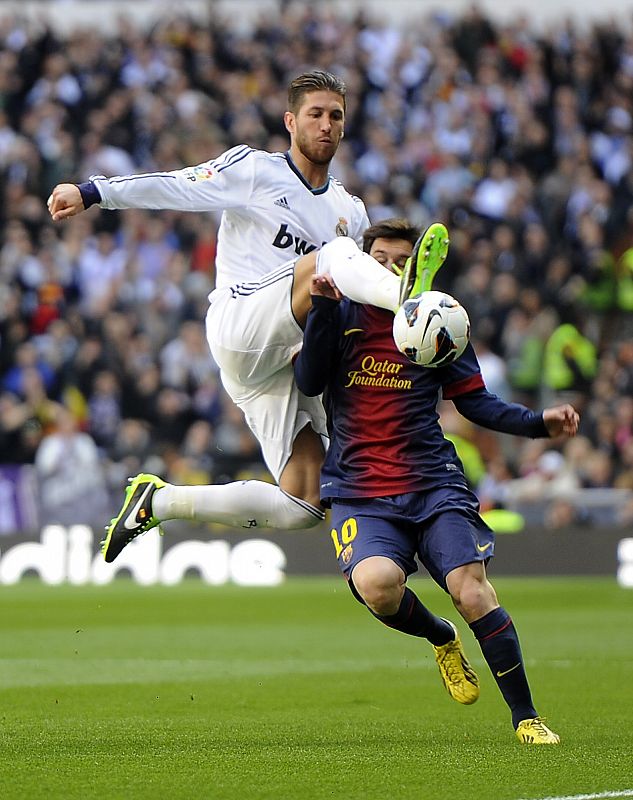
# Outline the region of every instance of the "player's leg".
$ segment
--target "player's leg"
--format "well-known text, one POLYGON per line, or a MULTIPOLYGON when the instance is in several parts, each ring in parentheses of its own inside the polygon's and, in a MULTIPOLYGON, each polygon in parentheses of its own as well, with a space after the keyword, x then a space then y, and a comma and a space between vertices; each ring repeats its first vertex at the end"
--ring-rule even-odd
MULTIPOLYGON (((334 503, 332 509, 331 534, 340 569, 347 578, 353 594, 382 623, 403 633, 428 640, 432 644, 436 654, 459 641, 457 631, 452 623, 433 614, 406 584, 407 575, 417 570, 414 558, 416 541, 402 524, 403 518, 395 498, 375 498, 362 503, 334 503)), ((468 691, 464 691, 464 681, 455 679, 446 687, 453 698, 462 703, 474 702, 472 686, 468 684, 468 691)), ((464 655, 461 672, 472 670, 464 655)))
POLYGON ((310 423, 306 423, 293 440, 289 440, 285 451, 287 459, 284 466, 279 469, 284 457, 278 457, 279 443, 261 438, 262 450, 273 476, 277 478, 277 485, 255 480, 241 481, 221 485, 181 486, 163 484, 153 497, 152 513, 159 520, 179 519, 200 522, 214 522, 242 528, 274 528, 282 530, 304 529, 314 526, 324 519, 324 512, 319 503, 319 476, 325 450, 321 437, 315 433, 310 423))
POLYGON ((369 304, 395 312, 405 300, 430 289, 434 277, 446 258, 449 242, 447 229, 440 223, 433 223, 422 235, 415 245, 411 258, 407 260, 402 276, 396 275, 367 254, 362 252, 351 238, 340 237, 324 245, 316 256, 316 268, 318 273, 329 273, 342 294, 357 302, 369 304))
POLYGON ((292 451, 280 475, 279 486, 288 496, 295 499, 300 498, 310 506, 319 510, 321 519, 323 518, 320 502, 320 473, 325 453, 325 447, 323 437, 314 430, 311 424, 307 424, 295 437, 292 446, 292 451))
POLYGON ((335 284, 337 275, 340 279, 346 290, 338 290, 354 301, 368 303, 389 310, 395 310, 400 289, 400 279, 372 257, 362 252, 351 238, 339 237, 326 245, 319 251, 314 251, 298 259, 295 266, 295 273, 292 291, 292 311, 299 325, 304 328, 308 313, 312 305, 310 287, 312 276, 316 273, 330 273, 335 284))
POLYGON ((406 581, 407 577, 403 569, 394 560, 385 556, 377 555, 366 557, 353 568, 351 576, 352 583, 366 606, 375 617, 385 619, 396 615, 401 607, 406 588, 406 581))
POLYGON ((369 304, 394 312, 399 308, 400 277, 386 268, 368 254, 359 249, 354 240, 348 237, 339 237, 324 245, 316 256, 316 271, 320 274, 330 274, 336 286, 343 295, 357 302, 369 304))
POLYGON ((513 725, 518 734, 519 724, 526 720, 536 721, 544 730, 538 739, 538 743, 556 743, 559 738, 545 727, 534 708, 516 630, 506 610, 499 606, 494 589, 487 578, 485 564, 494 553, 494 534, 477 513, 478 505, 476 497, 465 487, 456 486, 449 489, 443 488, 433 492, 426 511, 435 513, 426 528, 419 555, 422 561, 438 584, 448 591, 456 608, 468 624, 478 641, 485 659, 511 712, 513 725))
POLYGON ((538 715, 533 703, 517 631, 508 612, 498 604, 496 594, 486 575, 484 562, 475 562, 456 568, 446 576, 446 583, 456 608, 468 623, 480 645, 482 652, 503 697, 511 711, 513 725, 520 740, 525 743, 544 744, 556 744, 560 741, 558 735, 552 732, 538 715))
MULTIPOLYGON (((244 414, 247 423, 260 443, 264 459, 282 494, 304 509, 304 515, 324 517, 319 500, 320 471, 327 441, 327 423, 320 398, 308 398, 297 389, 291 360, 301 347, 303 333, 293 309, 294 291, 297 282, 296 263, 290 262, 246 289, 228 290, 232 298, 227 301, 225 292, 219 308, 213 300, 207 319, 207 335, 212 353, 222 370, 221 375, 225 389, 244 414)), ((308 256, 299 260, 313 271, 315 262, 308 256)), ((275 524, 284 529, 290 526, 278 519, 275 524)), ((307 269, 300 271, 300 279, 305 282, 307 269)), ((309 288, 305 288, 305 294, 309 300, 309 288)), ((308 520, 304 527, 315 523, 308 520)))
POLYGON ((169 519, 216 522, 233 527, 260 527, 290 530, 311 527, 323 519, 324 513, 319 504, 319 475, 326 437, 325 415, 319 398, 305 398, 295 386, 290 355, 300 346, 301 330, 292 315, 289 300, 294 268, 291 263, 288 269, 281 269, 258 290, 250 283, 242 295, 224 289, 217 294, 208 317, 208 333, 216 359, 223 368, 222 379, 226 390, 244 413, 247 421, 261 445, 265 461, 278 485, 254 480, 207 486, 177 486, 166 483, 154 475, 142 474, 133 478, 119 513, 110 523, 103 546, 105 561, 111 561, 137 536, 169 519))
POLYGON ((219 523, 235 528, 272 528, 282 530, 292 530, 310 528, 323 520, 325 514, 319 503, 319 475, 324 453, 322 438, 316 434, 310 425, 306 425, 289 446, 289 458, 279 477, 279 485, 257 480, 240 481, 224 484, 196 486, 176 485, 167 483, 154 474, 141 474, 131 479, 121 510, 109 525, 102 549, 106 561, 111 563, 134 538, 170 519, 219 523))
POLYGON ((288 366, 256 385, 244 388, 222 373, 222 380, 227 391, 243 412, 247 423, 259 441, 264 459, 277 485, 254 480, 217 485, 181 486, 166 483, 154 475, 142 474, 133 479, 121 512, 109 527, 103 550, 106 560, 111 562, 133 538, 166 520, 177 519, 201 522, 215 522, 234 527, 253 528, 304 529, 319 523, 325 516, 319 502, 319 474, 325 451, 326 431, 325 415, 319 398, 308 398, 301 394, 295 384, 292 367, 288 366))
POLYGON ((318 251, 312 251, 312 252, 298 259, 295 265, 294 279, 292 287, 291 302, 292 312, 297 323, 304 329, 308 313, 312 305, 310 287, 312 276, 316 273, 318 251))
MULTIPOLYGON (((413 636, 427 639, 435 646, 444 645, 454 638, 454 629, 449 622, 433 614, 406 584, 406 575, 402 568, 389 557, 378 555, 368 557, 359 562, 351 571, 351 580, 356 590, 373 616, 387 626, 413 636)), ((366 518, 361 523, 361 527, 367 523, 366 518)))

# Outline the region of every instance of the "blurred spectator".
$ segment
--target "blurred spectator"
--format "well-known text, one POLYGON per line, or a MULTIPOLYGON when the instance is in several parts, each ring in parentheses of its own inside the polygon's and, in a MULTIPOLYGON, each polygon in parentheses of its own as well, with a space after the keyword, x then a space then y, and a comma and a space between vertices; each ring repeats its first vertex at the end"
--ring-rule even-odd
POLYGON ((128 477, 132 476, 146 469, 146 461, 152 448, 151 429, 147 423, 137 419, 128 418, 122 420, 117 429, 115 438, 108 451, 110 460, 108 471, 111 485, 117 488, 125 483, 128 477))
POLYGON ((224 401, 224 412, 214 432, 214 459, 216 460, 218 469, 225 475, 231 475, 261 459, 259 444, 249 429, 244 426, 240 410, 228 400, 224 401))
POLYGON ((509 399, 511 394, 509 385, 506 378, 506 362, 492 351, 487 342, 483 339, 479 339, 473 336, 472 341, 475 348, 480 366, 483 379, 489 391, 504 399, 509 399))
POLYGON ((113 233, 103 229, 94 236, 86 240, 77 260, 77 284, 81 299, 80 310, 86 317, 100 319, 112 308, 124 276, 124 272, 128 256, 125 250, 117 246, 113 233))
POLYGON ((563 497, 556 497, 547 504, 545 513, 544 524, 547 529, 554 530, 558 530, 571 527, 577 527, 587 524, 589 520, 586 512, 570 500, 563 497))
POLYGON ((209 382, 218 371, 209 350, 202 322, 186 321, 181 326, 177 337, 166 344, 160 353, 161 375, 164 384, 173 387, 194 392, 202 385, 209 382))
POLYGON ((114 442, 121 419, 120 385, 116 375, 112 371, 102 370, 95 377, 92 391, 88 398, 88 410, 89 426, 88 431, 97 445, 102 448, 109 448, 114 442))
POLYGON ((588 339, 571 322, 558 327, 551 335, 547 341, 544 354, 544 384, 550 391, 558 393, 572 393, 575 398, 586 394, 592 380, 596 373, 597 363, 596 346, 588 339))
POLYGON ((507 494, 506 487, 508 483, 514 477, 505 458, 500 454, 495 457, 488 460, 485 473, 481 478, 475 489, 480 500, 482 511, 498 508, 505 508, 507 504, 507 494))
POLYGON ((505 488, 505 496, 507 503, 513 506, 523 503, 529 503, 540 502, 554 498, 570 498, 574 491, 580 488, 580 484, 576 475, 569 467, 561 453, 554 450, 548 450, 541 455, 536 462, 535 469, 523 477, 508 481, 505 488))
POLYGON ((23 397, 26 392, 25 382, 29 373, 33 371, 38 374, 45 389, 50 391, 55 381, 55 373, 51 366, 39 357, 35 346, 32 341, 21 343, 15 350, 15 364, 7 371, 2 382, 3 388, 23 397))
POLYGON ((584 478, 581 485, 585 488, 607 488, 613 485, 613 463, 611 458, 607 452, 603 451, 595 451, 592 455, 584 470, 584 478))
POLYGON ((97 525, 102 522, 108 508, 108 500, 103 469, 95 442, 89 435, 78 430, 77 422, 71 413, 59 405, 54 421, 54 428, 42 438, 35 455, 35 467, 39 482, 42 517, 44 521, 65 524, 83 523, 97 525))
POLYGON ((11 393, 5 392, 0 395, 0 456, 2 463, 20 464, 33 463, 36 451, 42 436, 42 423, 30 405, 20 402, 19 398, 11 393))
POLYGON ((182 442, 191 419, 190 400, 186 393, 170 387, 163 387, 158 392, 155 409, 156 416, 154 432, 155 444, 158 450, 165 445, 179 446, 182 442))
POLYGON ((500 159, 494 159, 491 163, 487 176, 483 178, 475 189, 472 200, 472 207, 474 211, 491 220, 500 220, 507 216, 511 201, 515 196, 517 189, 516 181, 511 177, 509 168, 506 162, 500 159))
POLYGON ((214 438, 213 429, 209 423, 199 419, 189 427, 180 448, 180 459, 172 463, 171 468, 170 480, 177 484, 200 485, 208 484, 213 482, 216 464, 213 454, 214 438))

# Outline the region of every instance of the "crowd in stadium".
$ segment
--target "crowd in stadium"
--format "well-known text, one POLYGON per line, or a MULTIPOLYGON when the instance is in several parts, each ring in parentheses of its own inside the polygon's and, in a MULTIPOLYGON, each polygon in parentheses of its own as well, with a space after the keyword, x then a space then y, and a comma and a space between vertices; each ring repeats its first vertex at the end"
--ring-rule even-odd
POLYGON ((288 80, 315 65, 343 77, 348 87, 346 133, 332 172, 364 199, 371 221, 403 215, 422 227, 439 218, 451 233, 450 255, 436 282, 466 306, 486 385, 500 396, 537 408, 556 399, 572 402, 581 413, 580 436, 563 447, 543 440, 519 442, 473 429, 442 403, 442 420, 485 507, 515 507, 546 499, 544 523, 553 528, 593 521, 592 510, 572 500, 583 489, 619 490, 620 503, 608 502, 609 522, 625 523, 633 517, 633 430, 633 29, 605 23, 581 28, 563 21, 538 33, 524 18, 511 24, 494 22, 474 7, 457 18, 436 14, 413 20, 405 29, 362 15, 341 19, 317 6, 283 4, 277 17, 261 19, 248 34, 220 18, 203 23, 179 16, 146 27, 121 17, 115 34, 81 27, 63 36, 41 21, 0 18, 0 450, 0 464, 34 465, 44 511, 66 523, 77 519, 75 497, 81 491, 89 521, 105 520, 127 476, 146 469, 176 483, 217 482, 264 471, 257 444, 222 388, 203 333, 208 294, 212 288, 217 218, 210 214, 138 211, 108 212, 96 208, 62 224, 52 224, 45 203, 54 184, 105 175, 174 169, 207 161, 238 142, 282 153, 289 143, 283 123, 288 80))

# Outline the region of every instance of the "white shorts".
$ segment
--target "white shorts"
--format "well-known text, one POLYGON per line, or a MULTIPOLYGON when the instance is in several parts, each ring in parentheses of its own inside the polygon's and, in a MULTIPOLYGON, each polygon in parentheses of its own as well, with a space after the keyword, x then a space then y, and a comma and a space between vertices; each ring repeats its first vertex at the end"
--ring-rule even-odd
POLYGON ((295 262, 291 261, 255 282, 242 283, 216 290, 210 296, 211 303, 206 320, 207 337, 212 354, 219 367, 224 388, 244 414, 248 425, 260 443, 266 464, 277 483, 292 452, 295 437, 308 423, 321 437, 326 448, 328 443, 325 412, 320 397, 306 397, 295 385, 292 358, 302 348, 303 332, 292 314, 291 299, 295 262))

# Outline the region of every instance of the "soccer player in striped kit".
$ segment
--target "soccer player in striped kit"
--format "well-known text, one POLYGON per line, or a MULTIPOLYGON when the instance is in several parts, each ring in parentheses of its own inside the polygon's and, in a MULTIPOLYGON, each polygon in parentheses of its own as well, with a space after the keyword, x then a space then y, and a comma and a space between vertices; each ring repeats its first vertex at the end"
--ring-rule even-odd
MULTIPOLYGON (((433 646, 443 682, 453 698, 467 705, 479 698, 479 680, 468 663, 454 625, 432 614, 406 585, 407 576, 416 571, 416 554, 437 584, 450 594, 455 607, 470 626, 511 713, 513 726, 521 743, 558 744, 559 738, 539 716, 533 704, 517 633, 508 612, 499 605, 495 591, 486 575, 486 563, 494 554, 494 534, 479 515, 479 501, 469 488, 453 445, 443 435, 436 408, 439 397, 452 400, 460 413, 477 424, 497 431, 531 437, 575 436, 578 428, 578 413, 568 404, 536 413, 518 404, 508 403, 487 391, 471 344, 455 362, 436 369, 417 367, 397 350, 392 335, 393 315, 385 310, 339 298, 319 274, 312 279, 313 302, 306 324, 303 347, 295 361, 296 383, 307 396, 324 393, 330 441, 321 476, 321 500, 332 509, 331 534, 338 562, 354 594, 381 622, 404 633, 428 639, 433 646)), ((390 220, 367 229, 363 247, 388 268, 406 259, 419 233, 403 220, 390 220)))

